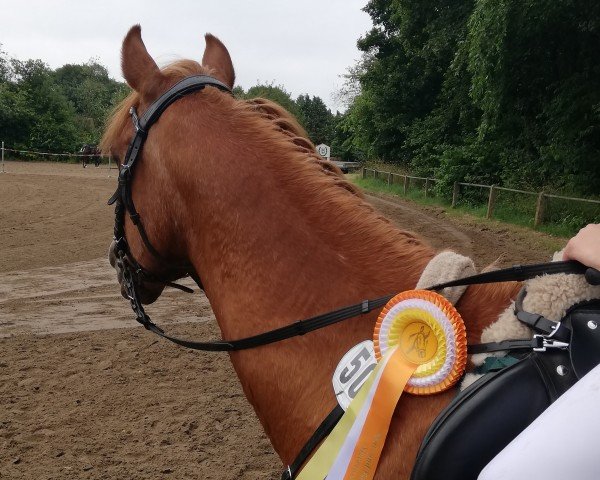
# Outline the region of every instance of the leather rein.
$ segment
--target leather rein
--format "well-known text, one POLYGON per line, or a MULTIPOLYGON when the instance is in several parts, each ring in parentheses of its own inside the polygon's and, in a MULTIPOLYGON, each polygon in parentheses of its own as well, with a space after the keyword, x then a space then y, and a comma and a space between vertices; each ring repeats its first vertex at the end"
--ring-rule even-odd
MULTIPOLYGON (((174 85, 149 106, 142 116, 138 117, 135 107, 131 107, 130 112, 135 129, 135 133, 130 143, 120 169, 117 189, 108 202, 109 206, 115 203, 115 220, 114 229, 115 253, 122 270, 122 282, 138 322, 154 333, 184 347, 205 351, 233 351, 253 348, 298 336, 369 312, 384 306, 395 294, 391 294, 372 300, 368 300, 324 314, 297 321, 289 325, 243 339, 199 342, 173 337, 167 334, 152 321, 144 309, 138 289, 143 282, 156 282, 192 293, 189 288, 173 283, 171 278, 160 278, 143 268, 132 256, 125 235, 125 214, 128 213, 148 251, 163 264, 176 271, 175 279, 190 275, 202 289, 201 280, 191 264, 174 264, 158 252, 149 239, 139 213, 135 207, 131 191, 133 174, 149 130, 169 105, 186 95, 203 90, 207 86, 216 88, 229 94, 233 93, 230 88, 215 78, 205 75, 195 75, 184 79, 174 85)), ((448 287, 486 283, 526 280, 542 274, 565 273, 585 274, 591 284, 600 284, 600 272, 573 261, 513 267, 481 274, 429 287, 428 290, 441 290, 448 287)), ((540 328, 540 319, 533 315, 526 320, 520 319, 546 335, 535 335, 532 340, 517 340, 469 346, 469 354, 513 349, 560 348, 551 338, 553 333, 540 328)), ((283 478, 292 479, 318 443, 328 434, 342 414, 341 407, 337 406, 327 417, 302 449, 294 462, 284 473, 283 478)))

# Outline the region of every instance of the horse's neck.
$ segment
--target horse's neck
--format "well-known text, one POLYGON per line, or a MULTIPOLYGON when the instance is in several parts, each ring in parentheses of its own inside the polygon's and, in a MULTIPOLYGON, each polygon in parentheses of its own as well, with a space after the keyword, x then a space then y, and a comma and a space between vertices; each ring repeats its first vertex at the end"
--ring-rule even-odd
MULTIPOLYGON (((193 261, 198 261, 198 270, 224 334, 239 336, 280 325, 303 316, 355 302, 369 295, 380 295, 414 286, 421 272, 433 254, 433 250, 408 233, 400 232, 379 216, 364 201, 338 185, 341 179, 329 177, 307 158, 305 164, 283 165, 287 160, 281 157, 270 162, 260 157, 277 154, 258 151, 254 159, 247 152, 241 162, 236 158, 216 166, 221 169, 198 189, 203 197, 201 205, 191 207, 190 231, 197 236, 189 242, 193 261)), ((197 177, 206 178, 206 173, 199 171, 197 177)))
MULTIPOLYGON (((234 339, 256 334, 363 300, 414 287, 422 270, 433 254, 433 250, 410 235, 398 232, 354 195, 330 181, 303 185, 301 179, 273 178, 273 173, 257 164, 250 180, 233 164, 221 190, 210 184, 200 186, 207 203, 190 209, 190 223, 195 236, 188 241, 192 260, 199 273, 224 338, 234 339)), ((333 405, 330 382, 335 364, 352 345, 372 336, 375 313, 366 318, 354 319, 307 335, 251 350, 234 353, 231 357, 244 389, 279 454, 288 460, 297 453, 298 439, 310 435, 310 430, 333 405)), ((297 175, 302 176, 307 166, 299 165, 297 175)))
MULTIPOLYGON (((258 162, 250 181, 238 169, 239 165, 229 165, 228 181, 217 191, 215 183, 199 186, 207 203, 191 209, 189 247, 192 260, 201 277, 224 338, 235 339, 256 334, 366 299, 413 288, 434 251, 411 235, 395 230, 355 196, 332 184, 326 188, 322 182, 303 184, 302 176, 307 166, 298 165, 297 179, 287 174, 275 179, 272 169, 261 170, 258 162)), ((232 353, 231 358, 245 392, 278 453, 285 462, 291 462, 302 444, 334 405, 335 401, 330 382, 335 366, 344 353, 354 344, 371 337, 377 312, 299 337, 255 349, 232 353)), ((464 303, 470 315, 487 302, 485 290, 476 295, 468 295, 464 303)))

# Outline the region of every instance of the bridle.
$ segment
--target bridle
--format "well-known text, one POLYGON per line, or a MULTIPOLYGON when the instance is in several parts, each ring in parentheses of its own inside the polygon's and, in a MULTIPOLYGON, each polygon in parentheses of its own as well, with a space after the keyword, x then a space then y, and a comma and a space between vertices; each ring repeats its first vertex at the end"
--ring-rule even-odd
MULTIPOLYGON (((181 346, 204 351, 234 351, 258 347, 308 333, 348 319, 362 315, 384 306, 395 294, 388 295, 372 300, 368 300, 327 313, 296 322, 274 330, 238 340, 222 340, 207 342, 197 342, 169 336, 151 320, 144 310, 139 291, 142 282, 154 282, 192 292, 189 288, 173 283, 172 279, 190 275, 201 288, 200 278, 191 264, 174 264, 158 252, 149 239, 139 213, 135 207, 131 192, 133 174, 149 130, 168 106, 184 96, 202 90, 206 87, 214 87, 231 95, 231 88, 213 77, 205 75, 195 75, 184 79, 174 85, 149 106, 142 116, 138 117, 135 107, 131 107, 130 112, 135 130, 120 169, 117 189, 108 202, 109 206, 115 203, 115 222, 114 227, 115 255, 121 264, 123 285, 137 320, 147 329, 181 346), (147 250, 161 263, 176 273, 173 278, 159 277, 146 270, 133 258, 125 236, 125 216, 126 212, 136 227, 147 250)), ((542 274, 565 273, 585 274, 591 284, 600 284, 600 273, 577 262, 568 261, 515 267, 485 273, 430 287, 429 290, 441 290, 448 287, 507 281, 523 281, 542 274)), ((515 340, 469 346, 469 353, 477 353, 516 349, 559 348, 551 338, 554 333, 545 329, 538 316, 529 317, 518 318, 542 334, 530 340, 515 340)), ((340 406, 335 407, 304 446, 295 460, 284 473, 283 479, 292 479, 315 447, 331 430, 343 413, 340 406)))
POLYGON ((108 202, 109 206, 116 202, 114 234, 118 244, 124 248, 120 250, 128 249, 125 238, 124 221, 125 211, 129 212, 130 219, 137 228, 145 246, 155 258, 159 259, 162 263, 166 263, 166 259, 155 249, 149 240, 142 221, 135 207, 131 192, 131 183, 135 166, 151 126, 156 122, 167 107, 183 96, 202 90, 208 85, 230 93, 230 88, 218 80, 206 75, 198 75, 185 78, 177 83, 150 105, 140 119, 137 114, 135 107, 131 107, 130 111, 135 131, 134 136, 130 143, 120 169, 117 189, 108 202))
MULTIPOLYGON (((115 253, 122 271, 124 288, 136 316, 136 320, 149 329, 153 329, 150 319, 144 310, 137 287, 143 282, 159 283, 191 293, 192 289, 172 282, 173 280, 190 274, 201 288, 201 281, 191 264, 176 264, 162 256, 150 241, 139 213, 135 207, 131 190, 133 173, 150 128, 156 122, 167 107, 183 96, 200 91, 209 85, 231 94, 231 90, 227 85, 212 77, 205 75, 196 75, 185 78, 174 85, 149 106, 142 116, 138 117, 135 107, 131 107, 129 112, 133 122, 135 132, 127 150, 120 169, 117 189, 108 201, 109 205, 115 204, 115 220, 114 227, 115 253), (170 271, 174 271, 174 278, 154 275, 133 258, 125 234, 125 217, 126 211, 137 229, 145 247, 161 264, 168 266, 170 271)), ((163 332, 158 327, 154 326, 158 331, 163 332)))

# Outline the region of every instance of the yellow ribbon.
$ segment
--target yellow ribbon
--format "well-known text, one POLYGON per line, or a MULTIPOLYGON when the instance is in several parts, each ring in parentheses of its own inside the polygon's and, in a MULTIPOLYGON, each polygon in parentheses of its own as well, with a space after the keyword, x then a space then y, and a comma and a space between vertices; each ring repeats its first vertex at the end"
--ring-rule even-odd
POLYGON ((380 361, 369 377, 363 385, 336 426, 311 459, 303 468, 296 480, 317 480, 324 479, 327 475, 337 456, 339 449, 344 442, 372 386, 383 361, 380 361))
POLYGON ((396 404, 406 384, 418 365, 408 362, 399 349, 391 349, 379 363, 353 400, 338 424, 298 476, 298 480, 311 480, 328 478, 328 480, 357 479, 366 480, 374 475, 396 404), (368 409, 365 422, 357 441, 347 437, 362 409, 368 409), (366 401, 372 388, 376 388, 370 402, 366 401), (331 471, 335 463, 339 462, 342 466, 336 465, 333 470, 341 470, 342 474, 331 471), (351 459, 344 458, 351 451, 351 459), (340 457, 341 451, 345 446, 343 456, 340 457), (364 476, 366 471, 369 476, 364 476), (347 463, 347 468, 343 467, 347 463))

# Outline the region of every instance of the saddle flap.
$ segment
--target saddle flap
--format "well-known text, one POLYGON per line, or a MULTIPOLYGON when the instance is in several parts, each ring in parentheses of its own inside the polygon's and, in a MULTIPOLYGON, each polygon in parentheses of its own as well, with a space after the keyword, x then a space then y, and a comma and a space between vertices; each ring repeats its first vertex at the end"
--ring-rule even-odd
POLYGON ((430 428, 419 450, 411 480, 475 480, 483 468, 509 443, 538 416, 565 390, 577 380, 572 372, 556 384, 555 371, 556 365, 568 362, 568 352, 545 353, 543 357, 533 353, 517 363, 498 372, 487 375, 460 393, 455 399, 438 417, 430 428))
POLYGON ((576 374, 578 378, 582 377, 600 363, 600 300, 578 305, 569 311, 566 319, 570 322, 572 331, 571 344, 571 361, 576 374))

